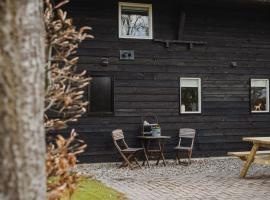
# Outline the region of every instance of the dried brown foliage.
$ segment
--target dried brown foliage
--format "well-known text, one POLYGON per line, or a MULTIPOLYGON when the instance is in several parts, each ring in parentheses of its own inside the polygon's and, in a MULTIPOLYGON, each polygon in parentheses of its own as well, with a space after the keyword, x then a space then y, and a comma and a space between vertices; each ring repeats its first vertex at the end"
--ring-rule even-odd
MULTIPOLYGON (((90 79, 85 76, 85 71, 78 73, 76 67, 78 59, 75 55, 79 44, 87 38, 94 38, 86 32, 91 29, 87 26, 77 30, 73 24, 72 19, 67 18, 67 13, 60 8, 67 3, 67 0, 60 0, 58 4, 54 5, 51 0, 44 0, 45 5, 44 18, 45 25, 47 36, 46 44, 47 62, 46 68, 47 72, 46 86, 47 91, 45 99, 45 107, 44 126, 47 131, 52 130, 56 131, 65 128, 68 122, 76 121, 86 111, 85 107, 89 103, 83 99, 84 89, 89 83, 90 79)), ((72 130, 70 137, 66 139, 59 135, 48 143, 46 157, 47 181, 47 192, 49 200, 57 200, 67 193, 71 195, 74 190, 79 177, 76 173, 71 171, 77 163, 76 155, 83 152, 86 146, 82 141, 76 139, 76 132, 72 130)))
POLYGON ((59 8, 69 1, 63 0, 54 7, 50 0, 45 0, 45 10, 44 17, 47 36, 47 46, 46 50, 48 56, 47 65, 47 91, 45 99, 45 111, 51 116, 59 116, 56 118, 51 118, 47 115, 45 115, 45 126, 46 130, 59 129, 65 128, 68 122, 76 121, 86 110, 85 108, 89 102, 83 100, 84 88, 89 84, 90 78, 85 76, 85 71, 78 73, 76 69, 78 58, 74 56, 79 43, 80 43, 87 38, 94 38, 86 32, 92 28, 87 27, 83 27, 78 30, 76 28, 73 24, 72 19, 66 17, 68 13, 59 8))
POLYGON ((46 162, 47 176, 48 182, 47 187, 48 199, 53 200, 61 198, 64 193, 70 195, 71 195, 76 187, 76 184, 79 178, 77 173, 71 171, 72 168, 76 166, 76 155, 82 153, 86 146, 82 141, 76 139, 76 133, 73 129, 68 140, 59 135, 58 134, 57 138, 47 146, 46 162))

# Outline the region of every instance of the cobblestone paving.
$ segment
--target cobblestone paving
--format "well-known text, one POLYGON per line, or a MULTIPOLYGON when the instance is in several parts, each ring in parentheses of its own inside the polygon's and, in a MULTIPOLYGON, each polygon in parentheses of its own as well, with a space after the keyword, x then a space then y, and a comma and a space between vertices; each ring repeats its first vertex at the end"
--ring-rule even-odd
POLYGON ((252 165, 248 173, 247 178, 243 179, 239 178, 239 172, 243 163, 238 159, 226 158, 210 159, 202 159, 194 160, 190 166, 185 166, 177 165, 172 161, 168 161, 168 167, 153 165, 149 168, 145 167, 142 169, 131 170, 127 169, 118 169, 119 163, 101 164, 91 164, 79 165, 78 170, 83 173, 93 175, 107 185, 125 194, 131 200, 215 200, 219 199, 234 200, 246 200, 250 199, 255 200, 270 200, 270 167, 254 165, 252 165))

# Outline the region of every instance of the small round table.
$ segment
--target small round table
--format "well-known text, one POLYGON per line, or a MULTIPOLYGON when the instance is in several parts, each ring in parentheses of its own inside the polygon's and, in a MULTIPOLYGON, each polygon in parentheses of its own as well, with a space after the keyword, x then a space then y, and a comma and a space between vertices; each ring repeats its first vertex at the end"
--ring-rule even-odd
MULTIPOLYGON (((145 158, 147 163, 148 167, 150 167, 149 160, 150 153, 151 154, 155 154, 158 156, 157 159, 156 165, 158 165, 161 158, 163 161, 164 166, 166 166, 166 164, 164 154, 164 148, 166 140, 170 139, 172 137, 168 136, 138 136, 138 137, 141 141, 142 146, 144 149, 145 158), (150 145, 151 141, 156 141, 158 144, 158 148, 156 149, 150 149, 150 145)), ((145 164, 145 160, 144 159, 143 165, 145 164)))

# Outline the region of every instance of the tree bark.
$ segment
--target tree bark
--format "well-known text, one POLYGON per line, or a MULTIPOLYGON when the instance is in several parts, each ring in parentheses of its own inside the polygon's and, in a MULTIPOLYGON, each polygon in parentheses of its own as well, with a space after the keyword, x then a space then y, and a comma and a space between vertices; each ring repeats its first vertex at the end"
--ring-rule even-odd
POLYGON ((0 200, 42 200, 46 199, 45 148, 45 135, 43 125, 44 93, 45 55, 44 51, 45 41, 45 33, 43 21, 43 0, 0 0, 0 200))

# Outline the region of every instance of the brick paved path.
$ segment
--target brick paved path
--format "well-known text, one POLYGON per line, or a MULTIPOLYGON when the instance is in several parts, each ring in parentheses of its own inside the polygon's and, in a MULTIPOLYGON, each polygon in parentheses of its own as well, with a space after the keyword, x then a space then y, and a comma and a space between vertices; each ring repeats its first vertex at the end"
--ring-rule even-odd
POLYGON ((80 170, 84 172, 97 175, 95 177, 109 186, 121 192, 125 193, 130 200, 194 200, 200 199, 207 200, 223 199, 230 200, 245 200, 249 199, 256 200, 266 200, 270 199, 270 167, 252 166, 246 179, 239 179, 239 171, 242 163, 236 159, 207 159, 194 161, 191 166, 182 166, 176 165, 171 161, 167 167, 160 166, 158 167, 145 168, 131 171, 127 169, 117 169, 118 164, 106 164, 84 165, 80 166, 80 170))

